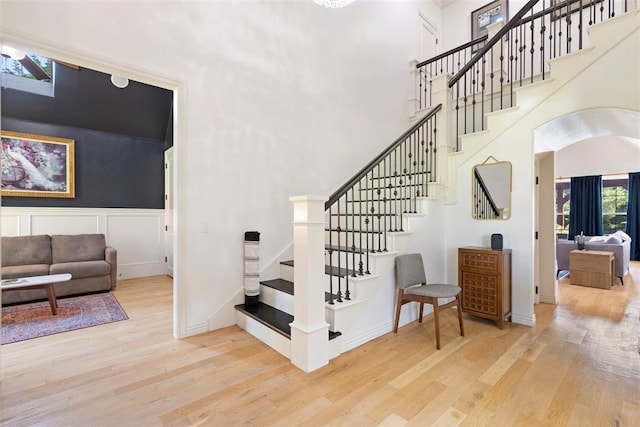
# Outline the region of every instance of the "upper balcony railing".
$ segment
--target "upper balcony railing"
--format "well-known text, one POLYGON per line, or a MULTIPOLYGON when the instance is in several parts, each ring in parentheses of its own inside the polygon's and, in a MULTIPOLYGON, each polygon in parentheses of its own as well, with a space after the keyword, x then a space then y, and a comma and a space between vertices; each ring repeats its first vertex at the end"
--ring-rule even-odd
POLYGON ((550 60, 580 50, 588 45, 587 27, 604 21, 630 10, 629 0, 531 0, 501 28, 497 29, 487 37, 480 38, 418 64, 419 90, 418 96, 420 108, 430 107, 431 99, 432 81, 437 75, 446 74, 453 75, 448 84, 451 89, 455 105, 456 140, 455 147, 459 150, 458 136, 485 129, 484 114, 490 112, 515 106, 515 88, 548 77, 550 60))

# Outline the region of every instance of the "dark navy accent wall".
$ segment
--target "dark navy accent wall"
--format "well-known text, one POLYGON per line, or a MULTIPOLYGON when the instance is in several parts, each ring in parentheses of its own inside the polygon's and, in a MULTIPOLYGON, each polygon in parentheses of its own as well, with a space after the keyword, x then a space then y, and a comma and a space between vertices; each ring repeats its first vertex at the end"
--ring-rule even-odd
POLYGON ((164 209, 164 150, 173 145, 172 91, 133 81, 124 89, 117 88, 110 82, 110 75, 83 68, 78 70, 55 63, 55 97, 50 97, 7 88, 1 88, 1 108, 2 116, 0 126, 4 130, 75 139, 75 199, 48 198, 2 197, 2 206, 41 207, 145 208, 164 209))
POLYGON ((104 208, 137 208, 164 209, 164 140, 153 140, 120 135, 104 132, 23 120, 3 116, 0 124, 3 130, 66 138, 75 140, 75 199, 50 198, 2 197, 2 206, 39 207, 81 207, 104 208))
POLYGON ((55 63, 55 97, 49 97, 8 88, 1 88, 2 116, 33 121, 101 131, 110 133, 151 139, 164 142, 171 114, 173 92, 168 90, 133 81, 125 88, 121 89, 115 87, 110 80, 110 75, 83 68, 77 70, 55 63))

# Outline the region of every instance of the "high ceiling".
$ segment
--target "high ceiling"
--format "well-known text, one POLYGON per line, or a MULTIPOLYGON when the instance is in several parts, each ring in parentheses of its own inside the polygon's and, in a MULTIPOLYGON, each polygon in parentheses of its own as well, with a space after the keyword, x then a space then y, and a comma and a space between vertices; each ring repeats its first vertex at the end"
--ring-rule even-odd
POLYGON ((457 1, 458 0, 433 0, 441 9, 457 1))

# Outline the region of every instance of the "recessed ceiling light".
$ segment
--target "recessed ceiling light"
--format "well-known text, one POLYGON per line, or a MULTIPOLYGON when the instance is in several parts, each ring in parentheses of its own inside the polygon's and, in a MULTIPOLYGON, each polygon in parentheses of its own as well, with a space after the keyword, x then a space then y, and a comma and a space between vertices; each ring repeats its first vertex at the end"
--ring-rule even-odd
POLYGON ((111 75, 111 81, 113 85, 119 88, 124 88, 128 86, 129 82, 127 78, 115 75, 111 75))

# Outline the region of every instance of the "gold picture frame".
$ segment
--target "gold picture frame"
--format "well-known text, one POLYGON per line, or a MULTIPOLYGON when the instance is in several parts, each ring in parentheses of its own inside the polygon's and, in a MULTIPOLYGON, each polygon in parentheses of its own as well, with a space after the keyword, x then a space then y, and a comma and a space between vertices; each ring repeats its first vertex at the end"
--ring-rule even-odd
POLYGON ((71 139, 7 131, 2 130, 0 134, 2 142, 1 159, 2 170, 1 193, 3 197, 75 198, 75 179, 74 148, 75 141, 71 139))

